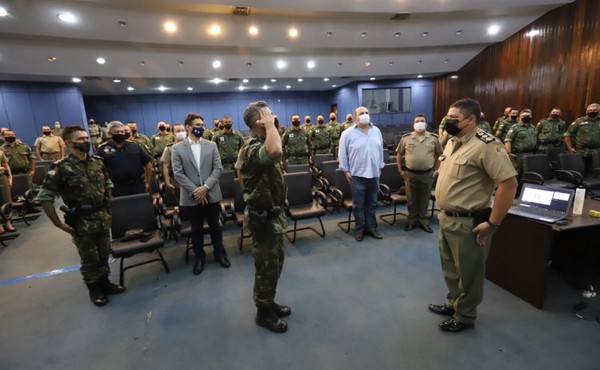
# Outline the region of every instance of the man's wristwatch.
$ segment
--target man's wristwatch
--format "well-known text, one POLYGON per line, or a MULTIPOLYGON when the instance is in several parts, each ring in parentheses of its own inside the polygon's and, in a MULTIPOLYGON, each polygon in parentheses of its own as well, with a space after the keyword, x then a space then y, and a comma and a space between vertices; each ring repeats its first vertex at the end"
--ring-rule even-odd
POLYGON ((498 224, 494 223, 489 220, 485 221, 487 222, 489 226, 493 228, 495 230, 497 230, 500 226, 499 222, 498 224))

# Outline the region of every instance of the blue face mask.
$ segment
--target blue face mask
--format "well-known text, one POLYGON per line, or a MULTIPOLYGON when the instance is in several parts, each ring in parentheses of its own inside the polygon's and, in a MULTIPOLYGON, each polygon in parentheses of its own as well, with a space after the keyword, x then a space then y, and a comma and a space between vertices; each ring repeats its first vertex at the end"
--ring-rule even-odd
POLYGON ((203 135, 204 131, 204 127, 193 126, 191 131, 193 135, 199 138, 201 138, 203 135))

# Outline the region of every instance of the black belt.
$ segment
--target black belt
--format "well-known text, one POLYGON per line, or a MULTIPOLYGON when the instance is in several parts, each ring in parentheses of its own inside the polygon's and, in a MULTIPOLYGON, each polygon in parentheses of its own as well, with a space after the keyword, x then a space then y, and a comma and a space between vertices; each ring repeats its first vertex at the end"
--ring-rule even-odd
POLYGON ((433 170, 433 168, 431 168, 427 170, 415 170, 407 168, 405 169, 408 171, 417 174, 422 174, 427 173, 433 170))
POLYGON ((443 210, 444 214, 451 217, 464 217, 471 218, 475 217, 475 213, 473 212, 457 212, 447 211, 443 210))
POLYGON ((58 154, 60 152, 41 152, 42 155, 46 154, 50 154, 50 155, 54 154, 58 154))

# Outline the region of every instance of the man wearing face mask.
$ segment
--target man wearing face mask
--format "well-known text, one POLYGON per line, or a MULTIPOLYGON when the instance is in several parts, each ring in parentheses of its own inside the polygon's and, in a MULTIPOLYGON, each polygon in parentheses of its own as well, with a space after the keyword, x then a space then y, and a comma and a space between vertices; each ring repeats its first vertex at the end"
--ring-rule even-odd
POLYGON ((105 143, 101 144, 95 154, 99 156, 103 159, 110 178, 114 185, 112 192, 113 196, 120 196, 137 194, 149 191, 152 177, 152 167, 151 158, 137 143, 127 140, 124 125, 118 121, 113 121, 108 124, 109 133, 112 139, 105 143))
POLYGON ((315 154, 326 154, 330 153, 331 149, 331 145, 330 136, 325 125, 324 118, 321 114, 317 118, 317 125, 313 127, 313 128, 309 135, 310 139, 311 146, 315 154))
POLYGON ((92 303, 98 306, 105 306, 109 301, 106 295, 119 294, 125 291, 125 287, 114 284, 109 281, 110 268, 108 262, 110 251, 110 233, 111 217, 107 206, 111 196, 112 183, 109 178, 102 160, 88 154, 91 147, 87 133, 83 127, 77 126, 69 126, 64 129, 63 136, 66 144, 70 150, 70 154, 60 161, 53 164, 45 179, 41 190, 37 196, 45 213, 55 226, 71 235, 74 243, 80 255, 81 265, 80 271, 87 286, 92 303), (67 207, 75 212, 75 218, 63 223, 57 214, 53 203, 57 195, 61 197, 67 207))
POLYGON ((311 147, 308 133, 300 127, 300 120, 299 115, 293 114, 291 117, 291 122, 292 126, 285 132, 282 138, 282 142, 284 153, 284 157, 286 160, 288 165, 301 164, 308 164, 311 151, 311 147))
POLYGON ((171 160, 172 162, 172 151, 173 145, 182 141, 186 139, 188 133, 182 123, 174 123, 173 128, 175 138, 176 142, 167 146, 164 151, 160 159, 161 167, 162 172, 165 185, 174 189, 176 181, 173 174, 171 160))
POLYGON ((244 142, 242 134, 236 130, 233 130, 232 125, 232 120, 231 116, 225 116, 222 118, 223 130, 216 134, 213 140, 217 145, 221 160, 222 166, 224 170, 233 170, 238 156, 238 153, 244 142))
POLYGON ((437 157, 442 154, 442 148, 436 135, 426 131, 426 119, 424 115, 415 116, 413 125, 414 131, 403 136, 397 148, 397 162, 398 170, 405 182, 408 205, 408 221, 405 227, 405 231, 409 231, 418 226, 428 233, 434 232, 429 225, 429 220, 427 213, 433 182, 433 174, 438 165, 437 157))
POLYGON ((167 131, 166 123, 161 121, 157 125, 158 132, 151 137, 152 149, 152 154, 154 158, 160 158, 163 152, 165 147, 170 144, 174 143, 175 139, 173 135, 167 131))
POLYGON ((37 158, 40 160, 58 160, 64 157, 65 144, 62 138, 58 136, 53 135, 51 130, 49 126, 42 126, 42 131, 43 135, 37 138, 34 144, 34 146, 36 149, 37 158))
POLYGON ((59 137, 63 137, 62 136, 63 129, 61 127, 61 122, 57 120, 53 123, 53 127, 51 131, 53 136, 54 135, 59 137))
POLYGON ((315 126, 312 122, 312 120, 310 116, 308 114, 304 119, 304 124, 300 127, 306 132, 310 135, 315 126))
POLYGON ((152 155, 152 143, 150 139, 145 135, 139 132, 138 129, 137 123, 133 121, 129 121, 127 124, 131 131, 131 139, 141 146, 147 154, 152 155))
POLYGON ((213 121, 213 127, 211 131, 212 131, 213 136, 211 139, 211 140, 215 138, 213 137, 218 134, 222 131, 224 126, 222 122, 217 118, 214 118, 213 121))
POLYGON ((337 117, 335 113, 331 112, 329 116, 330 121, 326 125, 327 130, 331 141, 331 152, 336 157, 339 145, 339 141, 341 134, 343 130, 342 124, 337 121, 337 117))
POLYGON ((35 172, 35 156, 29 146, 17 139, 13 131, 7 130, 1 134, 5 141, 3 145, 0 148, 5 154, 11 169, 11 173, 14 175, 21 174, 26 174, 28 178, 29 189, 33 189, 32 178, 35 172))
MULTIPOLYGON (((354 126, 355 122, 354 123, 352 114, 347 114, 346 116, 346 120, 342 125, 342 132, 351 127, 354 126)), ((337 153, 336 154, 337 156, 337 153)))
POLYGON ((495 132, 495 136, 503 142, 508 132, 512 126, 518 123, 519 115, 519 110, 512 108, 507 119, 501 122, 498 128, 495 132))
POLYGON ((534 154, 537 141, 537 132, 532 124, 532 113, 530 109, 525 109, 520 112, 520 118, 518 124, 512 126, 508 132, 504 141, 507 153, 513 162, 519 178, 522 176, 523 168, 523 154, 534 154))
POLYGON ((506 107, 504 111, 504 112, 503 116, 499 117, 495 122, 492 128, 492 129, 491 133, 494 134, 498 129, 504 120, 508 119, 508 118, 512 109, 512 107, 506 107))
POLYGON ((353 211, 355 219, 355 225, 354 236, 356 241, 361 242, 366 234, 376 239, 383 239, 382 235, 378 232, 375 211, 379 188, 379 181, 381 170, 384 166, 383 138, 379 129, 371 123, 368 109, 361 106, 355 110, 356 125, 344 131, 341 136, 338 156, 339 160, 339 168, 343 170, 346 178, 350 182, 353 202, 353 211))
POLYGON ((180 209, 182 220, 189 219, 191 223, 192 244, 195 260, 192 272, 195 276, 202 273, 206 260, 206 255, 203 249, 203 227, 205 218, 210 228, 210 235, 214 250, 215 261, 225 268, 229 268, 230 264, 225 251, 222 240, 222 227, 220 221, 220 203, 222 196, 218 181, 222 168, 216 143, 203 139, 205 129, 203 116, 195 113, 189 113, 185 119, 185 124, 188 134, 188 138, 172 147, 172 165, 174 177, 180 187, 180 209))
POLYGON ((484 112, 481 112, 480 122, 478 124, 478 128, 487 133, 492 133, 492 130, 490 124, 485 120, 485 116, 484 112))
POLYGON ((447 114, 446 131, 452 136, 439 159, 440 167, 435 192, 436 198, 442 210, 438 215, 440 227, 439 248, 443 275, 448 289, 445 304, 429 304, 428 309, 434 313, 450 317, 438 325, 442 331, 457 332, 473 327, 477 316, 477 306, 482 302, 485 274, 485 264, 494 231, 498 229, 514 198, 517 186, 516 173, 501 142, 491 135, 477 129, 477 123, 480 118, 480 103, 473 99, 461 99, 451 105, 447 114), (493 207, 490 209, 493 190, 496 189, 493 207))
POLYGON ((551 111, 549 117, 540 121, 536 127, 537 135, 537 153, 546 153, 548 147, 557 147, 562 146, 562 140, 566 127, 566 122, 560 118, 561 110, 555 107, 551 111))
POLYGON ((564 139, 567 150, 571 153, 581 153, 588 171, 592 169, 592 153, 600 151, 600 104, 594 103, 588 106, 586 110, 586 115, 575 120, 564 135, 564 139))

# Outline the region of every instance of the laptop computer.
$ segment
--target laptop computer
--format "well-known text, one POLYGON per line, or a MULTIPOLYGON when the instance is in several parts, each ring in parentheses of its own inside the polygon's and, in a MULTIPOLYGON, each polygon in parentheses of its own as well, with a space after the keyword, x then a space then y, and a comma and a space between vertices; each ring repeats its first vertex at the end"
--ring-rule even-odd
POLYGON ((524 184, 518 201, 509 209, 508 213, 540 221, 552 223, 567 218, 571 209, 575 191, 574 189, 556 188, 540 185, 528 184, 524 184))

